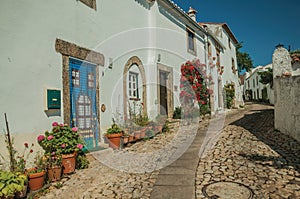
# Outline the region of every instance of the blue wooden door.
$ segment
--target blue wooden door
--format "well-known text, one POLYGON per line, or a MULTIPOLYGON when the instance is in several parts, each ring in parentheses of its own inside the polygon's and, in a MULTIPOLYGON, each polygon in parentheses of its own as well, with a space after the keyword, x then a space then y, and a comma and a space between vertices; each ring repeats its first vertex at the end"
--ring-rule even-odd
POLYGON ((97 87, 96 82, 96 65, 87 62, 72 58, 69 59, 70 91, 71 111, 70 124, 79 128, 80 135, 82 136, 85 142, 86 148, 90 149, 94 148, 98 146, 99 132, 99 123, 97 114, 96 99, 96 91, 97 87))

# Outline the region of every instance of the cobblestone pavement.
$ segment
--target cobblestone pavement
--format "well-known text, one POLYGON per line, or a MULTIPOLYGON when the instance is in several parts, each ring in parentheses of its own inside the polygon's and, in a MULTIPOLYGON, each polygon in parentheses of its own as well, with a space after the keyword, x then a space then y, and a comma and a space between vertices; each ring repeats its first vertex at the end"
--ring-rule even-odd
MULTIPOLYGON (((195 173, 196 198, 217 198, 218 193, 216 188, 211 196, 209 190, 209 184, 222 181, 221 188, 226 191, 227 196, 219 192, 219 198, 242 199, 242 197, 237 197, 239 189, 243 190, 241 186, 236 187, 224 182, 225 181, 240 183, 253 190, 254 198, 260 199, 267 198, 275 199, 278 198, 286 198, 295 199, 300 198, 300 145, 292 139, 278 132, 273 129, 273 111, 271 106, 259 105, 248 105, 245 110, 235 110, 228 114, 226 118, 225 124, 229 124, 221 131, 214 147, 203 150, 205 155, 200 158, 198 167, 195 173), (202 189, 208 192, 208 196, 205 196, 202 189)), ((151 156, 154 162, 165 160, 166 162, 170 161, 170 156, 179 156, 178 149, 180 145, 187 146, 195 134, 194 129, 200 127, 197 123, 186 125, 181 125, 174 123, 172 132, 165 134, 159 134, 156 138, 136 143, 126 149, 117 151, 107 150, 90 157, 92 161, 89 169, 80 170, 62 181, 63 186, 59 189, 50 186, 50 192, 40 198, 61 198, 135 198, 149 198, 158 176, 160 167, 145 163, 151 162, 151 156), (111 160, 103 161, 107 155, 115 155, 114 161, 116 165, 123 161, 126 167, 117 170, 108 166, 111 160), (139 162, 134 159, 120 161, 117 159, 132 153, 139 155, 143 161, 139 162), (140 173, 136 173, 135 166, 148 167, 140 173), (167 146, 168 154, 162 155, 156 151, 161 151, 167 146), (150 153, 150 156, 143 156, 150 153)), ((200 129, 208 126, 208 122, 201 122, 200 129)), ((179 152, 185 151, 183 147, 179 152)))
MULTIPOLYGON (((53 188, 55 187, 51 185, 49 193, 41 197, 46 199, 59 198, 122 198, 126 199, 133 198, 149 198, 154 184, 158 175, 159 171, 156 167, 159 168, 163 167, 162 161, 165 161, 165 164, 169 164, 172 159, 169 158, 173 156, 175 158, 181 155, 181 153, 177 153, 179 148, 180 145, 188 148, 188 142, 191 142, 197 131, 198 126, 198 122, 191 125, 185 125, 181 128, 178 122, 171 124, 170 132, 166 133, 162 133, 151 139, 138 142, 122 150, 114 150, 108 149, 103 151, 97 152, 90 156, 91 162, 90 168, 78 171, 74 174, 69 176, 69 179, 64 178, 62 182, 63 186, 59 189, 53 188), (153 162, 158 165, 153 168, 153 162), (117 165, 117 169, 111 168, 117 165), (190 130, 192 129, 197 129, 194 131, 190 130), (182 130, 178 131, 179 127, 182 130)), ((202 122, 203 125, 208 122, 202 122)), ((183 149, 178 151, 180 152, 186 149, 183 149)))
POLYGON ((273 125, 273 106, 255 105, 250 105, 250 109, 244 117, 232 123, 224 128, 214 148, 206 152, 206 156, 200 160, 197 171, 196 178, 196 198, 227 198, 236 199, 249 198, 246 194, 237 196, 239 191, 237 186, 230 187, 229 183, 225 183, 226 181, 231 182, 235 182, 250 188, 253 192, 253 198, 262 199, 266 198, 275 199, 283 198, 296 199, 300 198, 300 143, 287 136, 274 130, 273 125), (205 192, 211 186, 221 181, 216 189, 205 192))

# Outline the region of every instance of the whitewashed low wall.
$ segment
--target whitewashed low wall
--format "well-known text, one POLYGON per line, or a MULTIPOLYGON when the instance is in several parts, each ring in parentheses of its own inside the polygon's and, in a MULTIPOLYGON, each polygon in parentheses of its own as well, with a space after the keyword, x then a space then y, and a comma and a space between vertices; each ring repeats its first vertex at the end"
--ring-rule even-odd
POLYGON ((284 133, 288 134, 299 141, 300 141, 300 108, 299 110, 300 104, 300 76, 290 76, 288 77, 274 78, 275 96, 275 128, 284 133))

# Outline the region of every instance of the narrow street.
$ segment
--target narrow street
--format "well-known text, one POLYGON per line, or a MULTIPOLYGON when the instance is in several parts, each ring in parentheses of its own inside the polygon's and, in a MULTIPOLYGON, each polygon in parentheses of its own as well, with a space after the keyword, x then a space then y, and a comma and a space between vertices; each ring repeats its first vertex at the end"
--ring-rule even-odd
MULTIPOLYGON (((298 142, 274 130, 273 123, 274 114, 272 106, 256 104, 246 105, 244 110, 233 110, 226 115, 224 128, 214 130, 219 131, 219 136, 214 146, 204 152, 199 160, 199 151, 202 144, 207 144, 204 139, 209 133, 209 122, 205 121, 200 123, 198 132, 193 142, 182 156, 172 164, 164 168, 150 172, 142 173, 132 173, 119 171, 104 165, 97 160, 97 154, 91 157, 91 165, 89 169, 81 170, 70 176, 64 178, 63 186, 59 189, 51 187, 49 193, 40 198, 168 198, 219 198, 226 199, 269 198, 273 199, 280 198, 286 198, 295 199, 300 198, 300 146, 298 142)), ((165 134, 160 134, 155 138, 135 144, 125 150, 111 152, 106 150, 108 154, 123 154, 129 151, 147 154, 154 150, 158 150, 168 144, 170 138, 175 138, 186 132, 182 131, 177 132, 176 128, 165 134)), ((182 129, 187 130, 199 125, 195 123, 182 129)), ((211 119, 210 125, 217 120, 211 119)))

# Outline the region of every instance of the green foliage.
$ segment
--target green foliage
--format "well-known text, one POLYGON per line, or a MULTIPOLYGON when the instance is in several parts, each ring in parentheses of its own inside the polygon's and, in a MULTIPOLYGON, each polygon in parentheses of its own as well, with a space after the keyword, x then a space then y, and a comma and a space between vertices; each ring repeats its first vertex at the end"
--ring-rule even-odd
POLYGON ((267 71, 259 72, 257 73, 259 74, 261 78, 260 78, 259 82, 263 84, 269 84, 270 82, 270 86, 272 89, 273 85, 273 70, 272 68, 268 68, 267 71))
POLYGON ((79 153, 76 159, 76 169, 84 169, 88 168, 90 163, 85 153, 81 152, 82 153, 79 153))
POLYGON ((0 169, 0 198, 5 198, 9 197, 14 196, 16 192, 19 192, 23 190, 25 185, 28 181, 27 180, 27 176, 23 174, 19 173, 15 173, 7 171, 1 171, 0 169))
POLYGON ((246 71, 250 71, 253 67, 253 63, 251 58, 249 54, 245 52, 241 52, 240 50, 243 46, 242 47, 242 42, 241 42, 237 44, 236 51, 237 60, 238 70, 240 72, 244 69, 246 69, 246 71))
POLYGON ((170 130, 168 124, 168 122, 166 122, 163 127, 162 130, 163 133, 165 133, 169 131, 170 130))
POLYGON ((226 96, 225 97, 227 109, 228 107, 229 109, 232 108, 233 104, 234 97, 235 95, 235 91, 234 84, 228 84, 224 86, 224 88, 226 96))
POLYGON ((107 129, 106 134, 116 134, 124 132, 123 131, 115 122, 113 118, 113 123, 110 128, 107 129))
POLYGON ((205 79, 206 71, 206 65, 201 63, 199 59, 196 59, 192 61, 187 61, 186 63, 182 64, 181 68, 180 89, 181 89, 180 96, 180 101, 184 108, 184 116, 187 117, 193 115, 194 108, 194 104, 198 104, 199 108, 204 105, 208 104, 209 100, 209 95, 208 90, 205 79))
POLYGON ((200 106, 200 115, 204 115, 209 114, 211 113, 210 108, 208 104, 200 106))
MULTIPOLYGON (((14 138, 11 138, 11 142, 9 144, 8 140, 8 136, 9 135, 5 134, 5 143, 9 154, 11 154, 12 160, 11 158, 10 163, 11 167, 10 168, 11 172, 22 172, 22 174, 25 170, 26 165, 27 161, 28 160, 31 153, 33 153, 33 151, 32 149, 34 145, 33 142, 29 147, 29 145, 26 141, 24 144, 24 148, 22 152, 20 154, 14 147, 14 138)), ((4 159, 2 155, 0 155, 3 159, 4 159)))
POLYGON ((181 107, 175 107, 175 109, 173 113, 173 119, 181 119, 182 109, 181 107))
POLYGON ((149 138, 153 137, 155 134, 153 130, 151 129, 147 129, 146 132, 146 137, 149 138))
POLYGON ((68 126, 63 124, 59 124, 59 126, 57 122, 53 122, 52 127, 53 127, 51 132, 47 131, 43 135, 39 135, 37 139, 39 144, 45 151, 45 153, 50 154, 53 152, 60 154, 70 154, 79 151, 83 148, 83 141, 78 132, 78 128, 76 127, 72 128, 68 126))

